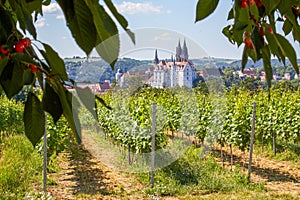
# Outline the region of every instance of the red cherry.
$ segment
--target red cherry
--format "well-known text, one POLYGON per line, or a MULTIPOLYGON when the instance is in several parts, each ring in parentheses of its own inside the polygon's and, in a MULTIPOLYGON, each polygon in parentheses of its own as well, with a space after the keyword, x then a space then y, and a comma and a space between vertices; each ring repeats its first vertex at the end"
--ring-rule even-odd
POLYGON ((248 6, 248 2, 246 1, 241 1, 241 7, 243 8, 247 8, 248 6))
POLYGON ((255 0, 250 0, 250 6, 253 6, 255 4, 255 0))
POLYGON ((10 51, 6 48, 5 50, 0 44, 0 51, 2 54, 7 55, 9 52, 10 51))
POLYGON ((27 48, 31 45, 31 40, 28 38, 24 38, 19 42, 22 43, 23 43, 24 47, 27 48))
POLYGON ((260 1, 257 2, 257 7, 260 8, 263 6, 262 2, 260 1))
POLYGON ((264 32, 264 29, 261 25, 259 28, 260 32, 260 34, 263 38, 265 34, 264 32))
POLYGON ((15 47, 15 51, 21 53, 23 52, 25 47, 23 43, 20 42, 16 44, 15 47))
POLYGON ((250 36, 248 36, 244 38, 244 43, 246 47, 247 45, 250 49, 254 49, 253 43, 250 36))
POLYGON ((269 33, 273 34, 273 29, 270 27, 267 28, 267 29, 269 33))
POLYGON ((32 64, 29 64, 29 68, 30 68, 32 72, 37 72, 38 71, 38 67, 32 64))
POLYGON ((249 36, 244 38, 244 42, 246 46, 250 46, 252 43, 252 41, 250 37, 249 36))
POLYGON ((252 51, 254 48, 253 44, 252 42, 249 46, 249 47, 252 51))

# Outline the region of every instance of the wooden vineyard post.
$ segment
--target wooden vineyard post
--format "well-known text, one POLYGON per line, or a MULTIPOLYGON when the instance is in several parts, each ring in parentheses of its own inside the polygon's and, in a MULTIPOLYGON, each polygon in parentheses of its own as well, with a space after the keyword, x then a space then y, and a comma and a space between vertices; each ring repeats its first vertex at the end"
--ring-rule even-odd
POLYGON ((274 156, 276 156, 276 135, 275 130, 272 135, 273 151, 274 156))
POLYGON ((251 173, 252 158, 253 150, 254 137, 255 129, 256 112, 256 102, 254 102, 253 107, 253 114, 252 119, 251 132, 250 145, 249 156, 248 173, 248 181, 250 181, 251 173))
POLYGON ((154 187, 154 178, 155 162, 155 142, 156 126, 156 103, 153 103, 152 106, 152 133, 151 150, 151 178, 150 176, 151 180, 150 181, 151 187, 154 187))
POLYGON ((43 187, 44 197, 46 200, 47 194, 47 115, 45 112, 45 130, 43 138, 43 144, 44 142, 43 147, 43 187))
POLYGON ((230 142, 230 170, 233 171, 233 156, 232 145, 230 142))
POLYGON ((130 145, 128 143, 128 162, 129 166, 131 163, 130 160, 131 162, 130 151, 130 145))

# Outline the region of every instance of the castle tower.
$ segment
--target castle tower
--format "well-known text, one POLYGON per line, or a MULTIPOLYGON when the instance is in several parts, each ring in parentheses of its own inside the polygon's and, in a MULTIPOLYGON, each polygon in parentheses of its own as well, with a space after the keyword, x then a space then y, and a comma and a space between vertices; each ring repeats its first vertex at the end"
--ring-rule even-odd
POLYGON ((179 39, 178 46, 176 48, 176 62, 180 62, 181 60, 182 49, 181 46, 180 41, 179 39))
POLYGON ((184 42, 184 44, 183 45, 181 57, 183 61, 188 61, 188 51, 185 39, 184 42))
POLYGON ((158 53, 157 52, 157 48, 155 51, 154 65, 155 65, 159 64, 158 53))

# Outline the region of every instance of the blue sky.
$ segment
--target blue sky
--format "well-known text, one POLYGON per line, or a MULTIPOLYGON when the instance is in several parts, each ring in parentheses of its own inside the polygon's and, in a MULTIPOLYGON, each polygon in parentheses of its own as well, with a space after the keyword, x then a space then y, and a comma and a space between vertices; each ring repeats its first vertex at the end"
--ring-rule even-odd
MULTIPOLYGON (((125 17, 129 21, 129 26, 135 33, 135 30, 146 30, 150 28, 154 34, 155 30, 166 30, 165 33, 158 31, 157 36, 153 35, 153 37, 163 37, 167 40, 168 36, 172 35, 172 40, 169 39, 168 45, 165 49, 175 48, 179 38, 183 43, 183 38, 187 38, 187 47, 192 43, 196 44, 203 49, 205 53, 199 53, 199 57, 208 56, 222 58, 234 58, 240 59, 242 54, 242 46, 238 49, 236 45, 231 44, 221 32, 223 28, 230 23, 226 20, 228 12, 232 5, 232 1, 221 1, 213 14, 203 21, 194 24, 197 1, 168 0, 152 1, 141 0, 139 1, 133 0, 112 0, 117 8, 125 17), (177 35, 172 33, 179 33, 177 35)), ((52 45, 55 49, 62 57, 85 56, 83 51, 77 47, 68 29, 67 29, 65 20, 57 4, 53 2, 48 6, 43 8, 44 12, 44 17, 39 19, 37 23, 38 31, 38 39, 52 45)), ((193 57, 197 57, 197 49, 196 51, 193 57)), ((148 58, 152 58, 153 53, 147 52, 152 55, 148 58)), ((166 54, 161 56, 168 56, 166 54)), ((100 1, 103 6, 104 4, 100 1)))

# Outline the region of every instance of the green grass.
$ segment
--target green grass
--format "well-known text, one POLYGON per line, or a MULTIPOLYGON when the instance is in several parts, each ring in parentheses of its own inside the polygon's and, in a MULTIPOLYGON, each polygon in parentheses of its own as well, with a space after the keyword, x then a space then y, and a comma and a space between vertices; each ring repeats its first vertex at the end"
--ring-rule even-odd
MULTIPOLYGON (((145 190, 146 193, 161 196, 182 196, 190 194, 197 195, 197 196, 204 193, 231 192, 236 191, 253 190, 259 192, 264 190, 263 185, 248 183, 246 176, 241 173, 238 168, 233 172, 223 170, 222 167, 217 164, 213 156, 209 155, 201 158, 201 149, 195 149, 191 146, 182 157, 167 167, 155 171, 155 184, 153 188, 149 187, 145 190)), ((144 184, 149 186, 149 173, 145 173, 141 174, 137 174, 139 180, 144 184)))
POLYGON ((288 143, 287 144, 279 143, 276 145, 276 155, 274 155, 273 150, 273 148, 271 144, 267 145, 264 145, 264 151, 262 151, 262 145, 258 143, 254 149, 255 153, 258 155, 262 155, 278 161, 289 161, 297 163, 300 161, 300 144, 296 144, 288 143))
POLYGON ((42 160, 41 155, 36 152, 31 144, 28 140, 24 135, 15 135, 5 138, 3 142, 0 147, 0 199, 23 199, 26 194, 32 190, 33 183, 38 181, 42 171, 42 160))

